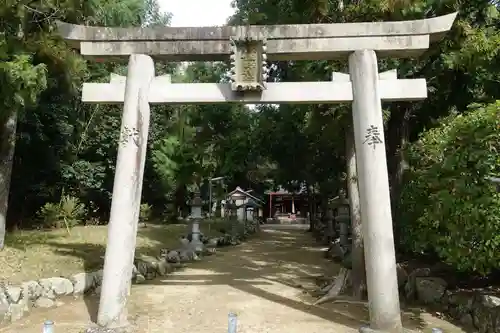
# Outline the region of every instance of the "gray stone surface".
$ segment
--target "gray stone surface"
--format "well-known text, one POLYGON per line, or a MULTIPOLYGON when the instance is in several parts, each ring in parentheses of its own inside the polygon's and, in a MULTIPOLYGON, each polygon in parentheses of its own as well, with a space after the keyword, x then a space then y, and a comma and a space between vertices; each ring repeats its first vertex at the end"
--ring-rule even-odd
POLYGON ((478 329, 479 333, 495 333, 500 332, 500 297, 492 295, 481 294, 476 297, 472 307, 471 313, 473 321, 474 326, 478 329))
POLYGON ((96 326, 91 326, 93 327, 89 327, 82 332, 85 333, 133 333, 130 329, 124 328, 108 328, 96 326))
POLYGON ((96 271, 90 273, 93 279, 93 284, 96 285, 100 285, 102 284, 103 274, 103 269, 96 271))
POLYGON ((26 298, 26 297, 31 300, 35 300, 42 295, 43 289, 43 287, 36 281, 33 280, 25 282, 22 285, 24 297, 26 298))
POLYGON ((446 290, 447 284, 443 279, 435 277, 416 277, 415 284, 416 282, 416 291, 418 299, 423 302, 427 304, 439 303, 444 294, 446 290))
POLYGON ((16 303, 20 300, 21 296, 22 288, 17 286, 6 286, 5 289, 5 293, 10 303, 16 303))
MULTIPOLYGON (((349 71, 352 83, 353 93, 352 115, 356 153, 359 189, 363 189, 360 193, 360 200, 363 204, 361 211, 361 219, 363 223, 363 239, 365 250, 366 273, 368 290, 370 296, 369 309, 371 320, 370 324, 381 329, 394 331, 402 327, 400 311, 395 250, 391 215, 390 194, 385 147, 383 132, 383 115, 378 82, 379 76, 377 56, 374 50, 367 50, 354 51, 349 57, 349 71)), ((379 80, 379 82, 395 82, 391 80, 379 80)))
POLYGON ((94 285, 94 276, 91 274, 84 272, 83 273, 79 273, 74 275, 70 278, 73 283, 73 293, 77 295, 82 294, 86 292, 91 289, 94 285))
POLYGON ((136 275, 135 278, 134 282, 137 284, 145 283, 146 279, 143 275, 139 273, 139 274, 136 275))
MULTIPOLYGON (((416 35, 414 36, 396 36, 389 38, 384 36, 332 38, 326 39, 321 38, 301 39, 278 39, 268 41, 267 53, 269 61, 345 59, 351 52, 362 49, 375 49, 380 57, 415 57, 421 55, 429 46, 429 35, 416 35)), ((228 59, 231 53, 231 41, 205 41, 201 42, 191 41, 139 41, 135 42, 125 41, 117 41, 95 42, 84 41, 80 43, 80 53, 85 56, 90 57, 98 56, 119 57, 125 58, 132 54, 144 54, 170 61, 223 61, 228 59)))
POLYGON ((56 296, 69 295, 73 293, 73 283, 68 279, 60 277, 51 277, 53 278, 39 279, 39 283, 44 290, 45 297, 53 298, 54 294, 56 296))
POLYGON ((0 287, 0 323, 4 322, 6 319, 9 312, 9 303, 7 297, 6 297, 4 288, 1 285, 0 287))
MULTIPOLYGON (((445 281, 441 278, 431 276, 431 270, 428 268, 419 268, 411 272, 404 288, 408 291, 413 290, 418 299, 434 307, 441 308, 444 313, 453 318, 467 329, 483 333, 500 333, 500 295, 491 290, 446 290, 447 286, 445 281)), ((409 294, 413 297, 412 293, 409 294)))
POLYGON ((164 260, 159 260, 157 266, 157 272, 158 272, 160 276, 164 276, 172 272, 173 271, 173 267, 168 263, 164 260))
POLYGON ((439 34, 435 37, 440 37, 449 30, 456 17, 457 12, 446 15, 428 19, 408 21, 351 23, 317 24, 276 25, 260 26, 186 27, 125 28, 94 27, 75 25, 62 22, 58 22, 59 32, 63 38, 74 41, 88 41, 155 40, 229 40, 231 36, 246 34, 255 38, 265 38, 269 40, 278 39, 330 38, 334 37, 365 36, 412 35, 439 34))
POLYGON ((44 297, 40 297, 34 302, 34 306, 40 308, 49 308, 54 306, 55 304, 54 300, 50 298, 44 297))
POLYGON ((408 276, 407 281, 404 287, 404 289, 405 295, 407 299, 414 299, 416 296, 416 277, 427 276, 429 276, 430 272, 430 268, 418 268, 410 273, 408 276))
POLYGON ((430 40, 439 40, 450 28, 456 17, 456 13, 425 20, 390 22, 373 22, 342 24, 281 25, 273 26, 205 27, 175 28, 165 27, 152 29, 88 27, 68 24, 59 21, 59 31, 63 38, 73 42, 75 48, 80 48, 81 55, 94 56, 100 55, 109 56, 127 56, 133 54, 146 54, 179 61, 206 61, 227 60, 231 52, 231 37, 246 35, 256 39, 267 39, 268 43, 267 54, 270 60, 323 60, 347 56, 349 52, 365 49, 377 50, 379 57, 390 56, 409 57, 419 55, 428 48, 430 40))
MULTIPOLYGON (((368 325, 363 325, 365 326, 361 326, 359 330, 360 333, 386 333, 388 332, 373 329, 368 325)), ((403 327, 401 333, 416 333, 421 331, 417 331, 413 330, 403 327)))
POLYGON ((9 307, 10 322, 14 322, 21 319, 25 314, 29 312, 30 309, 27 303, 21 301, 20 303, 16 304, 11 304, 9 307))
POLYGON ((341 260, 343 259, 345 254, 339 242, 334 242, 336 243, 331 244, 328 250, 327 251, 326 256, 331 259, 337 260, 341 260))
POLYGON ((500 307, 500 297, 495 296, 491 295, 482 295, 480 296, 479 297, 479 301, 481 304, 482 305, 489 308, 493 308, 500 307))
MULTIPOLYGON (((169 85, 167 90, 165 84, 156 80, 151 85, 148 100, 151 104, 173 103, 198 104, 207 104, 233 102, 242 102, 266 104, 287 103, 336 103, 352 101, 352 86, 350 82, 272 82, 266 83, 266 89, 261 93, 250 92, 243 95, 233 92, 229 83, 177 83, 169 85)), ((381 99, 385 101, 419 100, 427 98, 427 87, 424 79, 410 79, 388 80, 379 80, 379 90, 381 99)), ((98 103, 115 104, 124 102, 125 85, 121 83, 84 83, 81 100, 86 103, 98 103)))
POLYGON ((398 288, 401 288, 405 286, 408 280, 408 274, 405 269, 402 265, 398 263, 396 267, 397 272, 398 288))

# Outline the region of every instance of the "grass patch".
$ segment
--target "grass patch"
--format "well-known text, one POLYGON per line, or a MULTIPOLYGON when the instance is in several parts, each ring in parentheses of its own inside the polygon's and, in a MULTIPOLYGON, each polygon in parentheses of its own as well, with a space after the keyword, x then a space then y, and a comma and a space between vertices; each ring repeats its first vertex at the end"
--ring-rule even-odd
MULTIPOLYGON (((71 235, 64 229, 17 231, 7 235, 5 248, 0 253, 0 282, 18 283, 30 280, 36 280, 42 278, 58 276, 68 276, 81 272, 102 269, 107 239, 107 226, 78 226, 71 229, 71 235)), ((138 230, 136 249, 136 254, 152 255, 157 256, 161 248, 171 248, 179 246, 179 238, 188 233, 189 226, 185 224, 150 224, 138 230)), ((209 233, 207 224, 202 223, 201 228, 205 235, 218 235, 217 224, 212 222, 212 227, 209 233)))

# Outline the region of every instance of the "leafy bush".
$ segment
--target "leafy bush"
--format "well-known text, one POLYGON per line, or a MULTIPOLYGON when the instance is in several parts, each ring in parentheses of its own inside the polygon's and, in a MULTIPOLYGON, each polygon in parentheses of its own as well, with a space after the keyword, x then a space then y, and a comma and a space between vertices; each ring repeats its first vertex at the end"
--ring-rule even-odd
POLYGON ((38 217, 42 220, 44 226, 54 228, 60 228, 64 226, 69 230, 72 227, 80 223, 86 214, 86 207, 78 198, 68 195, 63 195, 59 203, 47 203, 43 206, 41 208, 38 213, 38 217))
POLYGON ((139 221, 145 223, 143 222, 147 222, 151 219, 152 215, 152 206, 146 203, 140 205, 139 221))
POLYGON ((176 210, 176 206, 172 203, 166 203, 164 207, 162 214, 162 222, 166 224, 174 224, 179 223, 178 217, 179 218, 178 214, 176 210))
POLYGON ((54 228, 58 228, 60 227, 59 222, 60 224, 59 213, 60 211, 58 203, 45 203, 40 209, 37 214, 38 218, 42 221, 42 224, 46 227, 54 228))
POLYGON ((426 131, 417 142, 410 146, 408 152, 411 167, 402 196, 402 239, 405 246, 419 253, 436 254, 443 260, 460 270, 477 272, 485 274, 498 267, 500 260, 500 195, 495 186, 488 177, 500 175, 500 101, 483 107, 478 107, 465 115, 451 116, 444 120, 439 127, 426 131))

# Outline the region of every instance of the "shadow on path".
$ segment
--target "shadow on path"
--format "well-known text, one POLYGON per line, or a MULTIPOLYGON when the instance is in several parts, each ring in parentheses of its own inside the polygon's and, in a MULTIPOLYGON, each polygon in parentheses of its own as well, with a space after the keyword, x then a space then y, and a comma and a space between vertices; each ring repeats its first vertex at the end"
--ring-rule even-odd
MULTIPOLYGON (((128 302, 130 318, 136 333, 177 333, 198 332, 213 333, 227 330, 227 313, 234 310, 240 318, 238 333, 254 333, 259 332, 288 333, 357 332, 358 328, 368 321, 367 305, 363 303, 329 303, 318 306, 312 305, 315 300, 308 292, 317 288, 316 280, 321 276, 336 276, 339 266, 323 258, 321 246, 317 245, 308 233, 302 230, 266 227, 260 234, 239 246, 220 249, 218 253, 166 277, 152 280, 140 285, 134 285, 128 302)), ((90 320, 95 321, 98 307, 98 296, 89 296, 62 306, 31 317, 0 331, 7 332, 38 333, 44 318, 54 319, 65 333, 78 333, 90 320)), ((419 310, 403 311, 405 328, 430 331, 419 310)), ((94 250, 79 244, 68 251, 68 255, 82 255, 94 250)), ((461 332, 446 329, 447 332, 461 332)))
MULTIPOLYGON (((369 317, 366 303, 362 302, 354 303, 339 303, 316 306, 312 304, 315 300, 307 293, 317 288, 315 280, 325 274, 333 277, 340 267, 322 257, 322 248, 316 244, 309 234, 302 230, 280 226, 279 228, 268 227, 263 230, 259 236, 237 247, 224 249, 218 252, 216 256, 192 266, 198 273, 185 274, 178 272, 164 279, 148 280, 148 284, 171 286, 197 286, 224 285, 275 303, 357 330, 362 325, 368 323, 369 317)), ((408 328, 421 328, 423 324, 418 312, 412 311, 404 314, 405 323, 408 328)))

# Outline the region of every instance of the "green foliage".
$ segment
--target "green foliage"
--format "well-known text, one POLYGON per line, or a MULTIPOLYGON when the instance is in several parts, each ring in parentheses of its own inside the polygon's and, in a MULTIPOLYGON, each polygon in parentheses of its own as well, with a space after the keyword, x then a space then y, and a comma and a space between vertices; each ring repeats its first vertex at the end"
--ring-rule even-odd
POLYGON ((179 139, 175 136, 171 136, 158 141, 155 145, 152 154, 152 160, 155 169, 167 190, 175 187, 176 173, 180 167, 176 158, 179 159, 177 153, 180 152, 181 145, 179 139))
MULTIPOLYGON (((86 61, 59 37, 55 28, 55 20, 81 24, 112 26, 132 26, 162 24, 169 24, 170 14, 160 12, 157 0, 94 0, 75 3, 71 1, 45 1, 39 3, 9 0, 0 4, 0 105, 0 126, 13 113, 19 114, 9 210, 11 224, 31 216, 46 202, 58 201, 61 188, 65 188, 67 193, 79 198, 88 205, 92 201, 104 216, 108 212, 113 184, 118 133, 121 120, 121 107, 85 105, 80 102, 82 82, 101 82, 109 80, 110 72, 126 73, 126 66, 116 63, 98 64, 86 61)), ((159 65, 158 70, 167 67, 159 65)))
POLYGON ((60 207, 58 203, 47 203, 42 206, 37 214, 39 219, 43 222, 42 223, 45 227, 54 228, 61 228, 59 216, 60 211, 60 207))
POLYGON ((0 38, 0 96, 3 96, 2 101, 2 112, 0 115, 3 121, 9 116, 8 112, 14 112, 23 107, 29 106, 36 102, 39 95, 47 86, 46 67, 44 64, 32 65, 32 57, 26 54, 18 54, 11 56, 1 53, 2 41, 0 38))
MULTIPOLYGON (((9 207, 9 219, 13 224, 38 212, 46 221, 77 221, 61 213, 60 194, 62 190, 91 208, 93 220, 107 220, 112 192, 122 107, 107 105, 85 105, 80 102, 82 82, 108 82, 110 73, 126 74, 126 65, 114 62, 98 63, 85 60, 57 36, 54 28, 55 19, 80 24, 121 27, 167 25, 172 15, 160 12, 157 0, 91 0, 87 1, 51 0, 41 2, 5 0, 0 6, 0 126, 11 115, 18 114, 18 128, 9 207)), ((163 208, 168 206, 168 220, 173 221, 187 212, 190 193, 194 187, 199 187, 205 200, 208 194, 208 178, 223 176, 225 181, 212 184, 213 195, 218 198, 238 185, 262 193, 271 186, 282 185, 291 190, 297 190, 305 184, 309 192, 319 190, 325 198, 334 195, 345 182, 344 133, 351 123, 350 105, 290 105, 249 107, 235 104, 217 105, 181 105, 153 106, 142 199, 151 205, 151 214, 163 214, 163 208)), ((271 0, 263 1, 235 0, 236 13, 231 23, 257 24, 325 23, 415 19, 440 15, 459 9, 459 19, 443 42, 434 44, 420 59, 382 59, 379 63, 379 71, 397 68, 400 78, 426 78, 430 97, 417 103, 393 102, 383 106, 392 190, 397 187, 397 174, 404 164, 400 152, 425 129, 436 125, 439 119, 454 113, 446 124, 452 124, 456 115, 467 111, 467 105, 500 99, 500 42, 498 5, 487 0, 456 1, 404 0, 331 1, 325 0, 271 0)), ((444 143, 437 145, 430 131, 410 151, 425 152, 430 161, 410 159, 415 171, 408 176, 411 180, 405 191, 405 205, 426 231, 419 235, 418 223, 408 232, 406 241, 414 250, 435 252, 455 263, 458 255, 440 237, 439 249, 427 239, 413 244, 411 237, 423 237, 442 227, 442 223, 429 230, 429 220, 438 221, 437 201, 456 202, 446 196, 450 188, 458 188, 467 204, 470 186, 457 180, 442 181, 435 176, 432 183, 414 180, 425 176, 419 173, 440 159, 459 164, 443 157, 444 143), (429 193, 440 197, 429 198, 429 193)), ((331 71, 346 71, 346 63, 335 61, 280 61, 272 63, 271 79, 275 81, 330 81, 331 71)), ((175 64, 155 62, 157 75, 171 73, 174 82, 222 82, 227 80, 228 63, 192 63, 181 71, 175 64)), ((476 265, 459 263, 465 269, 487 270, 486 252, 479 252, 476 265)), ((447 218, 459 224, 466 216, 448 213, 447 218)), ((484 147, 468 146, 470 157, 484 151, 484 147)), ((470 232, 454 231, 464 237, 462 245, 471 240, 470 232)), ((479 244, 487 242, 479 233, 473 241, 479 244)), ((399 202, 399 193, 393 190, 393 202, 399 202)), ((486 174, 494 174, 492 170, 480 170, 486 174)))
POLYGON ((85 216, 87 211, 86 210, 85 204, 81 203, 79 198, 74 197, 69 195, 63 195, 59 204, 60 206, 60 216, 64 221, 67 226, 73 226, 81 222, 81 221, 85 216))
POLYGON ((403 191, 403 239, 406 246, 417 252, 437 254, 440 258, 461 270, 469 270, 486 273, 497 267, 500 260, 500 197, 495 185, 487 177, 500 176, 500 101, 477 108, 464 115, 453 115, 443 120, 439 127, 424 132, 418 141, 411 145, 408 150, 411 166, 407 183, 403 191))
POLYGON ((146 203, 144 203, 140 205, 139 221, 144 223, 150 221, 152 217, 152 206, 146 203))
POLYGON ((85 205, 77 198, 69 195, 64 195, 58 203, 47 203, 42 206, 37 214, 39 219, 41 219, 44 226, 51 228, 57 228, 66 227, 68 230, 72 227, 81 223, 87 212, 85 205))

